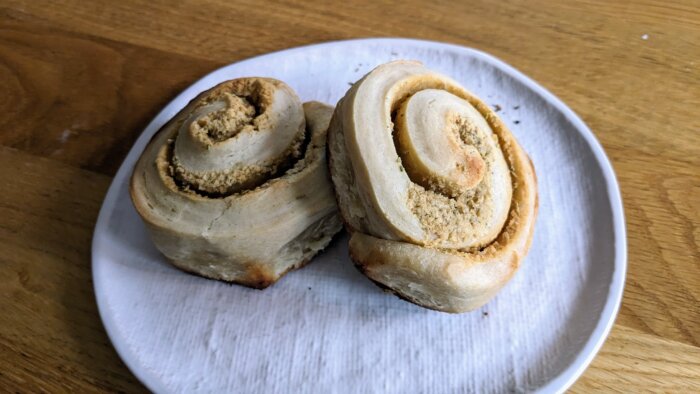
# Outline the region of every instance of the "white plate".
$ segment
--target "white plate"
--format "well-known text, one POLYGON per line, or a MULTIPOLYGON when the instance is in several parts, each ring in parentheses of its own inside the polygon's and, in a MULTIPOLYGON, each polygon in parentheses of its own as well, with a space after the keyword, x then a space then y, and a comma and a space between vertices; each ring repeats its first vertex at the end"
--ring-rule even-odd
POLYGON ((626 267, 626 239, 620 194, 611 165, 590 130, 568 107, 546 90, 507 64, 477 50, 439 43, 400 39, 367 39, 320 44, 269 54, 226 66, 204 77, 175 98, 148 126, 129 153, 109 189, 95 229, 92 255, 95 290, 101 316, 114 346, 134 374, 155 392, 447 392, 562 391, 574 382, 594 357, 612 326, 621 299, 626 267), (288 82, 303 99, 335 103, 352 83, 380 63, 399 58, 416 59, 462 83, 488 103, 501 107, 500 114, 534 161, 539 181, 540 210, 532 248, 517 275, 494 300, 476 312, 452 315, 422 309, 380 291, 353 268, 347 257, 347 236, 342 236, 305 268, 291 273, 266 291, 251 290, 185 274, 167 264, 153 246, 128 197, 128 180, 134 163, 151 136, 195 95, 222 81, 240 76, 270 76, 288 82))

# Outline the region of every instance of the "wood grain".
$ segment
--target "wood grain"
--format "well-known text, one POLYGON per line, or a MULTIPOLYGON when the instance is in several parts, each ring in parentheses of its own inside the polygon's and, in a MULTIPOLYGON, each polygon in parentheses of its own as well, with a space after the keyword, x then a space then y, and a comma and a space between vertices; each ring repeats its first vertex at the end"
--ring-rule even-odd
POLYGON ((136 391, 144 389, 122 365, 106 338, 96 310, 89 270, 90 237, 99 206, 111 177, 142 128, 176 93, 213 68, 254 55, 315 42, 366 36, 404 36, 450 42, 489 51, 534 78, 570 105, 594 131, 614 164, 622 190, 628 230, 629 266, 624 302, 611 338, 572 391, 700 391, 700 116, 700 6, 696 1, 662 2, 590 1, 436 2, 314 2, 178 1, 28 1, 2 0, 0 8, 0 146, 0 170, 6 185, 0 197, 0 282, 4 286, 0 296, 0 387, 12 391, 136 391))
POLYGON ((0 309, 3 313, 0 334, 0 391, 17 392, 82 392, 108 390, 133 392, 143 387, 132 377, 112 348, 100 321, 94 297, 90 268, 90 243, 94 224, 104 195, 110 182, 109 177, 0 146, 0 176, 5 180, 0 205, 0 242, 2 249, 0 256, 0 287, 0 309))
POLYGON ((612 332, 605 345, 593 363, 571 391, 575 393, 606 392, 656 392, 689 393, 698 392, 698 379, 700 379, 700 351, 698 347, 641 333, 633 329, 618 325, 612 332))
POLYGON ((134 140, 145 126, 169 100, 196 79, 218 66, 216 62, 198 60, 179 55, 58 29, 31 16, 0 9, 0 59, 0 89, 5 93, 0 104, 4 116, 0 117, 0 143, 40 156, 47 157, 112 176, 134 140))

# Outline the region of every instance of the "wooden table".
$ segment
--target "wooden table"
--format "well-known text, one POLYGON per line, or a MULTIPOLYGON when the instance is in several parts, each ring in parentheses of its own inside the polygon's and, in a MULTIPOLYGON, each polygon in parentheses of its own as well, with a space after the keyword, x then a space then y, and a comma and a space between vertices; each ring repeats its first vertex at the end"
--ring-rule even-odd
POLYGON ((146 124, 172 97, 202 75, 222 65, 259 54, 322 41, 371 36, 417 37, 474 47, 492 53, 534 78, 573 108, 594 131, 612 161, 621 185, 628 228, 629 269, 624 300, 613 332, 589 369, 573 387, 573 391, 700 391, 700 2, 636 2, 582 1, 474 2, 457 5, 404 1, 386 5, 346 1, 333 6, 324 3, 258 4, 223 0, 170 2, 166 1, 0 1, 0 6, 0 174, 3 184, 0 199, 0 390, 28 392, 145 391, 114 352, 101 324, 95 304, 90 271, 90 239, 102 199, 123 157, 146 124))

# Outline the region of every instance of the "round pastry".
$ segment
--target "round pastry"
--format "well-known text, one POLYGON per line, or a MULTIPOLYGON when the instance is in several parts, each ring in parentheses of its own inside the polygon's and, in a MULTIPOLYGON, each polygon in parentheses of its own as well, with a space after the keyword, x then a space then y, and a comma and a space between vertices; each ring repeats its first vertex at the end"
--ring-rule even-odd
POLYGON ((138 160, 131 178, 130 193, 134 206, 147 225, 155 245, 177 267, 202 276, 257 288, 266 288, 288 271, 302 266, 327 245, 342 226, 329 177, 326 160, 326 133, 333 108, 316 102, 302 104, 292 89, 281 81, 264 78, 242 78, 222 83, 196 97, 153 137, 138 160))
POLYGON ((397 61, 379 66, 353 85, 337 105, 329 130, 329 164, 342 218, 351 235, 349 246, 351 258, 360 271, 380 286, 409 301, 427 308, 456 313, 472 310, 486 303, 514 274, 530 246, 537 209, 536 177, 530 160, 503 123, 488 106, 453 80, 431 71, 417 62, 397 61))

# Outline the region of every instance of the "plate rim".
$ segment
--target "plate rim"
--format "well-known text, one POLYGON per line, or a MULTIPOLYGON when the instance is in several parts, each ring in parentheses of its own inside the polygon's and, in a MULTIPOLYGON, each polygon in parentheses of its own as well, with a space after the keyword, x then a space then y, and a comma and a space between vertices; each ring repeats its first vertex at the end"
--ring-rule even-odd
POLYGON ((191 95, 194 87, 211 79, 218 79, 218 74, 224 73, 230 66, 267 57, 285 55, 306 50, 312 47, 318 47, 354 44, 381 44, 385 45, 400 44, 418 47, 440 48, 472 56, 490 64, 522 83, 563 114, 571 123, 588 144, 602 170, 611 207, 615 253, 613 271, 607 299, 593 330, 582 348, 567 367, 543 386, 537 389, 537 393, 558 393, 566 391, 583 373, 595 357, 610 333, 620 308, 624 289, 627 267, 627 239, 623 205, 619 186, 613 167, 602 146, 590 129, 577 114, 555 95, 529 77, 498 58, 480 50, 455 44, 427 40, 389 37, 391 38, 363 38, 322 42, 266 53, 227 64, 210 72, 191 84, 166 104, 143 130, 130 149, 111 182, 101 206, 93 233, 91 251, 91 272, 98 311, 108 337, 120 357, 132 374, 150 390, 157 393, 168 392, 167 387, 156 377, 142 367, 134 354, 119 334, 113 316, 106 311, 109 307, 99 271, 98 254, 110 213, 114 207, 118 188, 132 167, 123 164, 135 160, 152 136, 144 133, 156 124, 166 122, 172 115, 172 108, 177 107, 175 103, 191 95))

